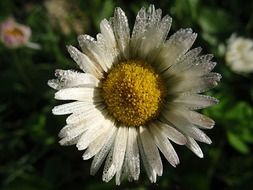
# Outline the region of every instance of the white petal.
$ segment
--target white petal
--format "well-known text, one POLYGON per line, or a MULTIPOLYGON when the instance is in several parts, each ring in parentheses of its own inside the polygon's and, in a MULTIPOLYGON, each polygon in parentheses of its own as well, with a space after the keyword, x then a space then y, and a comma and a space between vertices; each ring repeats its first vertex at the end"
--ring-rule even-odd
POLYGON ((138 139, 138 145, 140 152, 142 160, 142 162, 143 164, 149 179, 152 182, 150 183, 155 183, 156 181, 156 172, 154 168, 152 168, 152 167, 149 163, 146 155, 144 151, 143 145, 141 141, 140 134, 139 132, 138 139))
POLYGON ((103 181, 108 182, 111 180, 116 173, 116 169, 114 164, 113 163, 113 152, 114 144, 111 148, 111 149, 106 159, 104 168, 102 178, 103 181))
POLYGON ((104 105, 96 107, 95 106, 91 106, 87 111, 74 113, 67 117, 66 122, 68 124, 74 124, 89 120, 93 120, 94 118, 99 117, 103 118, 105 114, 104 112, 103 114, 104 105))
POLYGON ((69 141, 78 136, 80 136, 87 130, 91 128, 93 128, 100 123, 104 121, 104 117, 98 114, 87 114, 85 117, 86 120, 84 120, 78 124, 71 124, 66 126, 60 131, 59 135, 62 139, 63 138, 60 142, 61 146, 62 145, 69 141))
POLYGON ((72 129, 73 127, 73 125, 67 125, 63 127, 60 131, 58 135, 60 138, 64 138, 66 136, 66 132, 72 129))
POLYGON ((91 87, 97 87, 99 83, 99 80, 97 79, 92 75, 88 73, 80 73, 75 71, 67 70, 63 70, 57 69, 55 73, 57 79, 53 79, 48 81, 48 85, 53 88, 59 90, 65 88, 82 86, 91 87))
POLYGON ((189 121, 185 118, 182 110, 176 110, 170 111, 164 110, 162 113, 164 117, 167 121, 171 123, 183 133, 199 141, 209 144, 211 144, 212 141, 210 139, 205 133, 196 127, 189 121))
POLYGON ((91 175, 95 175, 95 174, 101 166, 107 155, 109 151, 110 151, 115 140, 116 133, 118 129, 117 127, 113 126, 112 125, 112 130, 111 128, 113 134, 108 138, 106 143, 104 143, 103 147, 101 149, 95 156, 93 160, 91 165, 90 172, 91 175))
POLYGON ((90 103, 92 99, 98 99, 99 95, 98 91, 99 91, 98 89, 94 88, 85 87, 81 87, 79 88, 68 88, 60 90, 59 91, 55 93, 55 99, 62 100, 72 100, 87 101, 87 99, 90 103))
POLYGON ((198 157, 203 158, 203 153, 201 149, 197 143, 193 138, 189 137, 187 139, 188 141, 186 145, 189 149, 195 153, 198 157))
POLYGON ((71 146, 76 144, 80 137, 80 135, 72 138, 66 137, 62 139, 59 141, 60 145, 65 146, 71 146))
POLYGON ((116 185, 120 185, 121 181, 126 177, 128 177, 129 181, 132 180, 131 175, 129 173, 129 169, 127 165, 126 161, 124 161, 123 165, 120 171, 117 172, 116 175, 115 179, 116 185))
POLYGON ((179 164, 179 159, 176 152, 171 144, 165 135, 164 135, 162 130, 154 125, 155 124, 151 124, 149 127, 149 129, 154 139, 155 143, 164 155, 167 160, 169 161, 172 166, 176 167, 177 164, 179 164))
POLYGON ((111 127, 112 126, 112 122, 99 137, 98 135, 98 137, 95 140, 91 142, 87 150, 84 152, 83 157, 84 160, 88 160, 89 159, 99 152, 103 146, 107 141, 113 134, 114 131, 113 131, 111 127))
POLYGON ((187 70, 193 66, 196 62, 197 57, 200 53, 202 49, 203 48, 198 47, 190 50, 185 54, 179 58, 177 62, 170 67, 167 72, 168 73, 172 74, 177 75, 177 74, 187 70))
POLYGON ((187 93, 179 96, 174 100, 173 101, 192 110, 201 109, 205 108, 218 103, 218 100, 212 97, 204 95, 196 94, 187 94, 187 93))
POLYGON ((128 141, 126 154, 126 158, 127 166, 129 169, 129 175, 131 175, 134 180, 138 180, 140 172, 140 163, 139 154, 137 138, 138 133, 137 132, 135 127, 129 127, 128 137, 128 141))
POLYGON ((113 50, 111 46, 110 48, 110 44, 107 43, 107 39, 102 35, 104 34, 98 33, 97 36, 97 44, 100 48, 101 54, 103 56, 102 60, 108 69, 110 69, 117 59, 118 55, 118 51, 116 51, 115 52, 115 47, 113 47, 114 49, 113 50))
POLYGON ((96 77, 98 79, 102 78, 103 74, 101 73, 103 72, 99 66, 93 62, 84 54, 79 51, 79 50, 72 46, 67 46, 67 49, 70 54, 70 55, 75 62, 79 65, 80 69, 81 69, 85 72, 89 73, 96 77))
MULTIPOLYGON (((71 128, 63 132, 61 132, 62 139, 58 142, 63 146, 64 144, 65 146, 68 145, 73 145, 68 142, 73 141, 73 139, 76 139, 75 144, 77 143, 81 136, 90 126, 91 125, 81 124, 79 125, 71 125, 70 124, 71 128), (75 138, 79 137, 78 138, 78 139, 75 138)), ((92 128, 92 125, 91 126, 92 128)))
POLYGON ((171 25, 172 19, 167 15, 161 20, 162 11, 159 9, 155 10, 155 9, 154 5, 150 5, 149 9, 146 12, 145 8, 143 8, 138 12, 133 30, 131 41, 131 50, 130 48, 132 58, 136 58, 148 60, 150 64, 156 60, 156 56, 158 52, 157 49, 166 38, 169 31, 171 25))
POLYGON ((159 122, 158 121, 154 124, 160 127, 158 128, 161 128, 162 132, 171 140, 177 144, 182 145, 186 144, 187 140, 185 136, 177 130, 169 125, 165 123, 159 122))
POLYGON ((113 27, 114 33, 118 46, 118 47, 126 59, 129 55, 128 51, 130 51, 127 48, 129 44, 130 36, 130 30, 128 24, 128 20, 124 12, 121 8, 117 7, 115 10, 113 21, 113 27))
POLYGON ((208 61, 212 55, 206 55, 199 57, 200 60, 195 63, 190 69, 191 70, 185 71, 190 73, 189 74, 197 76, 202 76, 209 73, 210 72, 211 72, 216 65, 216 62, 212 62, 208 61))
POLYGON ((90 127, 89 123, 87 122, 85 123, 83 123, 75 125, 67 125, 60 131, 59 136, 61 138, 65 138, 65 140, 75 138, 75 137, 80 135, 90 127))
POLYGON ((136 40, 141 37, 146 30, 147 21, 146 10, 143 6, 138 13, 136 17, 135 22, 133 29, 131 38, 134 40, 136 40))
POLYGON ((199 128, 210 129, 214 127, 215 123, 212 119, 204 115, 197 112, 191 111, 186 115, 189 117, 187 117, 189 121, 198 126, 199 128))
POLYGON ((78 37, 78 41, 83 52, 94 62, 100 66, 103 70, 103 71, 107 72, 109 67, 110 64, 111 66, 110 60, 108 60, 103 49, 99 45, 98 41, 94 41, 96 40, 90 36, 85 34, 86 35, 79 35, 78 37))
POLYGON ((89 109, 94 108, 98 105, 100 104, 98 103, 94 103, 78 101, 74 101, 76 102, 67 103, 62 105, 55 106, 52 110, 53 114, 58 115, 64 115, 73 113, 82 112, 88 111, 89 109))
POLYGON ((119 52, 116 41, 111 24, 105 19, 101 21, 100 25, 100 29, 105 41, 105 44, 106 48, 105 48, 107 53, 111 58, 112 63, 116 62, 118 58, 119 52))
POLYGON ((216 86, 220 80, 221 79, 221 75, 217 73, 210 73, 206 75, 200 77, 196 76, 187 75, 187 73, 183 74, 185 75, 177 76, 175 76, 171 78, 167 79, 167 81, 166 85, 171 88, 170 89, 169 94, 181 93, 185 92, 190 93, 199 93, 204 92, 216 86))
POLYGON ((89 127, 89 128, 80 138, 76 146, 78 149, 79 150, 83 150, 87 148, 91 142, 97 138, 100 135, 104 132, 106 131, 107 127, 111 122, 110 120, 106 120, 101 118, 100 120, 95 120, 97 121, 93 122, 92 127, 89 127))
POLYGON ((148 130, 144 127, 140 127, 140 132, 139 130, 141 140, 143 147, 144 152, 146 157, 147 157, 148 163, 150 164, 151 168, 155 170, 158 176, 161 176, 163 172, 163 168, 161 159, 159 153, 158 149, 157 148, 153 139, 153 138, 148 130))
POLYGON ((215 62, 211 62, 211 59, 214 57, 212 56, 214 55, 210 54, 199 56, 197 58, 197 56, 200 52, 201 48, 196 48, 191 50, 179 59, 176 64, 173 65, 168 69, 167 74, 175 75, 186 74, 189 76, 202 76, 207 74, 212 71, 216 64, 215 62))
POLYGON ((117 47, 116 40, 114 35, 113 30, 109 22, 105 19, 103 19, 100 24, 100 28, 101 32, 105 39, 108 44, 108 47, 112 48, 110 49, 115 49, 117 47))
POLYGON ((157 65, 160 71, 163 71, 170 67, 171 65, 175 64, 179 57, 186 53, 189 48, 191 47, 197 36, 197 34, 196 33, 192 33, 192 30, 188 28, 186 29, 181 29, 171 36, 164 46, 161 50, 160 55, 162 58, 163 62, 159 62, 159 64, 157 65))
POLYGON ((122 171, 122 168, 125 157, 127 144, 128 136, 128 127, 125 127, 121 126, 118 131, 118 133, 116 137, 115 142, 113 154, 113 165, 115 166, 116 172, 116 183, 120 184, 120 179, 122 171))

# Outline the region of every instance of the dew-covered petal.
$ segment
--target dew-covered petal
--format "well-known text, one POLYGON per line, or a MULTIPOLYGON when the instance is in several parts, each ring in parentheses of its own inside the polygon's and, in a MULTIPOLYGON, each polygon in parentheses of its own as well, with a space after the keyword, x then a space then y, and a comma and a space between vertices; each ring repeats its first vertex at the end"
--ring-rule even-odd
POLYGON ((138 145, 142 161, 144 167, 146 171, 148 177, 151 183, 155 183, 156 181, 157 174, 156 173, 155 169, 150 165, 146 155, 144 151, 143 145, 141 141, 140 133, 139 132, 138 139, 138 145))
POLYGON ((59 141, 60 145, 65 146, 70 146, 75 145, 78 141, 81 135, 81 134, 77 136, 72 138, 66 137, 62 139, 59 141))
POLYGON ((179 159, 176 152, 173 147, 172 145, 164 134, 161 128, 160 128, 153 124, 152 123, 149 127, 149 129, 154 139, 154 141, 156 145, 160 150, 168 161, 172 166, 176 167, 177 164, 179 164, 179 159))
POLYGON ((66 132, 70 130, 74 127, 76 127, 76 125, 72 126, 74 125, 65 125, 60 131, 58 135, 60 138, 64 138, 66 136, 66 132))
POLYGON ((213 120, 210 118, 204 115, 194 111, 189 111, 187 115, 186 115, 189 121, 195 125, 196 125, 200 128, 208 129, 212 129, 213 128, 215 124, 214 120, 213 120))
POLYGON ((96 102, 92 103, 88 102, 77 101, 69 103, 68 103, 56 106, 52 109, 52 113, 55 115, 64 115, 74 113, 80 112, 84 112, 89 110, 93 108, 95 108, 101 104, 100 102, 96 102))
MULTIPOLYGON (((191 137, 198 141, 203 142, 209 144, 211 144, 212 141, 210 139, 204 132, 199 129, 186 118, 184 116, 184 111, 180 110, 175 110, 171 111, 165 110, 162 113, 163 117, 170 123, 171 123, 183 133, 186 135, 191 137)), ((185 114, 187 114, 186 112, 185 114)))
POLYGON ((177 144, 182 145, 186 144, 187 140, 185 136, 180 132, 176 129, 172 127, 166 123, 162 123, 162 122, 157 121, 156 120, 155 125, 159 126, 166 137, 169 138, 169 139, 177 144))
POLYGON ((134 180, 138 180, 140 172, 140 163, 139 154, 137 138, 138 133, 135 127, 129 127, 128 136, 128 140, 126 154, 126 160, 127 166, 129 170, 129 174, 134 180))
POLYGON ((104 37, 106 42, 107 42, 107 46, 111 48, 112 49, 116 49, 117 47, 116 41, 113 31, 112 27, 108 21, 109 20, 103 19, 100 24, 100 28, 101 32, 104 37))
POLYGON ((108 182, 111 180, 116 173, 116 169, 114 164, 113 163, 113 151, 115 143, 112 146, 110 151, 106 159, 104 168, 102 178, 103 181, 108 182))
POLYGON ((120 171, 117 172, 116 175, 115 179, 116 185, 120 185, 121 181, 125 178, 127 177, 129 181, 132 181, 132 177, 129 172, 129 167, 128 169, 127 163, 128 162, 124 161, 123 165, 120 171))
POLYGON ((99 90, 97 88, 83 87, 74 88, 68 88, 60 90, 59 91, 55 93, 55 99, 62 100, 74 100, 83 101, 87 101, 91 102, 91 100, 96 100, 100 99, 99 96, 99 90))
POLYGON ((132 33, 131 38, 134 42, 136 40, 145 33, 146 29, 147 21, 146 8, 144 7, 142 7, 139 12, 138 12, 136 17, 135 22, 132 33))
POLYGON ((105 46, 104 48, 109 58, 110 56, 111 62, 112 63, 117 62, 118 60, 119 52, 115 37, 113 31, 112 27, 108 20, 105 19, 101 21, 100 26, 101 34, 102 34, 105 41, 104 46, 105 46))
POLYGON ((191 94, 185 93, 187 94, 182 94, 180 95, 175 99, 172 101, 186 107, 192 110, 202 109, 218 103, 218 100, 212 97, 204 95, 196 94, 191 94))
POLYGON ((88 87, 98 87, 99 81, 99 80, 92 75, 88 73, 80 73, 75 71, 67 70, 63 70, 57 69, 55 73, 57 79, 53 79, 48 81, 48 85, 53 88, 57 90, 64 89, 62 88, 77 87, 85 86, 88 87))
POLYGON ((150 6, 146 12, 146 8, 143 8, 138 12, 132 34, 131 43, 131 57, 134 58, 147 60, 151 63, 155 61, 156 56, 158 53, 158 49, 163 41, 165 40, 169 31, 171 24, 172 20, 170 16, 166 15, 161 20, 162 13, 161 9, 155 9, 154 5, 150 5, 150 6))
POLYGON ((188 28, 186 29, 181 29, 179 30, 169 38, 164 45, 164 46, 161 50, 159 56, 159 62, 157 63, 157 67, 158 67, 160 71, 164 71, 170 67, 172 65, 176 63, 180 56, 181 56, 187 52, 190 47, 191 47, 197 36, 197 34, 192 32, 192 30, 188 28))
POLYGON ((91 142, 97 138, 100 135, 104 132, 106 131, 108 125, 110 125, 111 121, 101 117, 101 119, 95 121, 92 127, 89 127, 89 128, 80 138, 76 146, 78 149, 79 150, 83 150, 87 148, 91 142))
POLYGON ((203 158, 203 153, 197 142, 192 138, 190 137, 187 138, 187 142, 186 146, 194 153, 198 156, 198 157, 203 158))
POLYGON ((89 144, 89 146, 82 156, 84 160, 88 160, 89 159, 95 155, 100 151, 103 146, 112 135, 113 135, 114 131, 115 130, 111 130, 112 122, 110 125, 106 127, 103 133, 101 134, 94 140, 89 144))
POLYGON ((211 57, 211 55, 204 55, 199 58, 203 60, 200 60, 204 62, 201 62, 199 61, 194 64, 187 72, 189 72, 190 75, 201 76, 205 75, 206 74, 207 74, 213 70, 216 65, 216 62, 211 62, 210 60, 208 63, 206 59, 209 59, 209 56, 211 57))
POLYGON ((114 34, 118 45, 118 47, 125 58, 128 58, 129 54, 129 49, 128 49, 130 37, 130 30, 128 24, 128 20, 124 12, 121 8, 117 7, 115 10, 114 16, 112 20, 114 34))
POLYGON ((179 76, 174 76, 170 78, 166 79, 166 87, 167 85, 170 89, 171 90, 167 92, 170 94, 183 93, 185 92, 190 93, 201 93, 206 91, 216 86, 218 86, 217 85, 221 78, 221 75, 217 73, 210 73, 206 75, 198 77, 199 76, 195 76, 187 75, 187 73, 183 74, 179 76))
POLYGON ((67 125, 63 127, 59 133, 59 135, 58 136, 62 139, 59 142, 60 144, 66 146, 71 144, 69 142, 78 137, 80 137, 80 136, 89 126, 81 124, 77 125, 67 125))
POLYGON ((198 56, 202 50, 201 46, 190 50, 185 54, 180 57, 179 58, 176 62, 175 64, 171 65, 171 66, 166 72, 171 74, 172 75, 177 75, 177 74, 185 71, 192 67, 192 65, 194 65, 196 60, 198 56))
POLYGON ((105 113, 102 113, 105 111, 103 111, 105 107, 105 105, 101 105, 96 107, 95 106, 91 106, 90 109, 85 110, 84 112, 80 112, 74 113, 67 117, 66 122, 68 124, 76 124, 84 121, 88 119, 91 119, 97 116, 98 117, 104 117, 105 113))
POLYGON ((78 41, 82 50, 93 62, 98 64, 103 70, 103 71, 107 72, 111 65, 112 64, 110 59, 108 58, 104 48, 102 45, 102 40, 104 40, 102 36, 101 37, 98 33, 98 36, 100 36, 99 41, 96 41, 95 39, 88 35, 84 34, 85 35, 79 35, 78 37, 78 41))
POLYGON ((125 158, 126 151, 128 138, 128 127, 121 126, 118 131, 115 141, 115 143, 113 153, 113 165, 115 166, 116 172, 116 181, 119 185, 120 181, 120 178, 122 170, 123 163, 125 158))
POLYGON ((144 152, 147 159, 148 163, 151 167, 156 172, 158 176, 161 176, 163 172, 163 168, 161 159, 159 153, 158 149, 157 148, 153 139, 153 138, 148 130, 144 127, 140 127, 139 130, 140 137, 144 152))
POLYGON ((103 122, 104 122, 105 119, 104 119, 103 115, 100 115, 93 112, 91 112, 83 117, 81 121, 83 122, 78 122, 73 124, 69 124, 62 129, 59 134, 59 135, 62 139, 59 143, 63 145, 67 142, 76 137, 81 135, 86 131, 91 128, 92 129, 97 125, 98 125, 103 122))
POLYGON ((69 53, 72 58, 79 66, 84 72, 89 73, 96 77, 97 79, 101 79, 103 75, 103 72, 99 65, 93 62, 89 59, 89 57, 82 53, 76 48, 70 45, 71 46, 67 46, 67 49, 69 53))
POLYGON ((107 141, 106 141, 101 149, 95 156, 93 160, 91 165, 90 172, 91 175, 95 175, 96 174, 98 170, 101 166, 107 155, 110 150, 114 148, 112 147, 114 143, 117 130, 119 129, 114 126, 111 126, 112 130, 111 128, 113 134, 112 135, 108 137, 107 141))

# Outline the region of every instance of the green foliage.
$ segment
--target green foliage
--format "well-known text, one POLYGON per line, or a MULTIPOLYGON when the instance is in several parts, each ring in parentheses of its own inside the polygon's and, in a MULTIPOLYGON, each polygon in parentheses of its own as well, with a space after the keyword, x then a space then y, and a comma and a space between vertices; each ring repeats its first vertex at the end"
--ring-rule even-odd
MULTIPOLYGON (((164 175, 158 179, 157 184, 150 184, 143 170, 139 181, 131 183, 124 181, 120 187, 116 187, 114 181, 107 183, 101 182, 101 172, 95 176, 89 176, 90 161, 82 161, 82 152, 78 152, 74 147, 59 147, 57 134, 65 123, 65 117, 56 117, 51 114, 52 107, 58 103, 53 98, 53 91, 47 85, 47 80, 54 77, 54 69, 59 68, 77 69, 67 53, 65 46, 69 44, 77 45, 77 33, 73 31, 67 35, 58 27, 51 22, 52 18, 48 16, 43 0, 39 1, 31 0, 0 0, 0 22, 12 15, 19 22, 31 27, 33 35, 31 40, 41 45, 41 50, 35 50, 24 47, 17 49, 8 49, 0 43, 0 67, 1 71, 0 80, 0 153, 0 189, 7 190, 73 189, 77 190, 88 189, 133 189, 137 190, 154 189, 192 189, 196 190, 223 189, 251 189, 253 176, 253 158, 252 154, 253 134, 253 79, 252 74, 241 76, 232 72, 225 64, 224 57, 226 42, 232 33, 252 37, 253 27, 252 1, 241 1, 237 0, 229 1, 209 0, 205 1, 191 0, 154 1, 157 7, 162 9, 164 14, 170 14, 173 18, 172 33, 180 28, 190 27, 199 34, 195 46, 202 46, 205 53, 213 53, 218 63, 216 70, 224 76, 220 86, 212 91, 212 95, 220 100, 220 103, 202 111, 217 121, 214 129, 207 132, 214 143, 210 146, 201 145, 205 158, 199 159, 184 147, 174 145, 182 163, 174 170, 164 159, 164 175)), ((104 18, 108 18, 113 15, 114 7, 119 6, 125 10, 130 19, 130 24, 132 28, 137 11, 143 6, 147 6, 149 2, 142 0, 137 2, 133 1, 96 0, 92 1, 74 0, 70 2, 74 4, 87 16, 85 32, 93 36, 99 31, 99 23, 104 18)), ((70 15, 74 22, 75 9, 70 15)))

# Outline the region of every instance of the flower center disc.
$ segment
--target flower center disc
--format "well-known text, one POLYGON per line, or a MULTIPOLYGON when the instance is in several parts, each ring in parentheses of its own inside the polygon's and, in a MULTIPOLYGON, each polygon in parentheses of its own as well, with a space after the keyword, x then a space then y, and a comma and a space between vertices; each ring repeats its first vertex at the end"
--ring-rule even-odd
POLYGON ((117 121, 127 126, 140 126, 153 119, 158 115, 165 95, 165 89, 166 89, 160 76, 155 72, 153 68, 142 61, 137 60, 132 60, 124 62, 118 64, 111 69, 102 84, 102 95, 107 106, 109 113, 114 116, 117 121))

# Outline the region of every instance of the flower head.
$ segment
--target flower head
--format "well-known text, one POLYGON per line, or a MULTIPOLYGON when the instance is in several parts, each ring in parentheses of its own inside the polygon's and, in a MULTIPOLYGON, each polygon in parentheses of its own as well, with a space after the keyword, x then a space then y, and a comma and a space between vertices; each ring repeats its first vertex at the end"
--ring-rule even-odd
POLYGON ((13 18, 9 18, 1 23, 0 24, 0 39, 6 47, 11 48, 17 48, 23 46, 27 46, 34 49, 38 49, 41 47, 37 44, 33 43, 29 41, 31 36, 31 31, 30 27, 17 23, 13 18))
POLYGON ((88 26, 88 20, 85 15, 81 12, 80 8, 75 4, 68 0, 46 0, 45 2, 45 6, 48 14, 49 20, 52 26, 56 28, 61 30, 65 35, 69 35, 72 31, 78 34, 82 34, 87 26, 88 26))
POLYGON ((109 21, 105 19, 100 24, 101 31, 95 39, 87 35, 80 35, 78 39, 82 52, 72 46, 67 47, 71 56, 79 66, 83 72, 79 72, 68 70, 56 70, 57 79, 49 80, 48 85, 57 90, 55 98, 61 100, 74 100, 72 102, 57 106, 53 108, 53 113, 57 115, 70 114, 66 121, 67 125, 59 132, 61 145, 71 145, 76 144, 78 150, 85 150, 83 157, 84 161, 93 157, 90 173, 95 174, 105 160, 105 164, 103 172, 103 180, 107 182, 116 175, 116 183, 119 184, 124 176, 128 176, 128 180, 138 180, 140 172, 140 159, 151 182, 156 182, 157 175, 162 176, 163 168, 160 154, 161 152, 173 167, 179 164, 179 159, 170 141, 180 145, 185 145, 199 157, 203 157, 203 153, 195 140, 209 144, 211 140, 201 129, 210 129, 215 125, 213 120, 195 111, 217 103, 216 99, 209 96, 199 94, 215 86, 221 77, 218 73, 211 72, 217 63, 211 61, 213 55, 200 55, 201 48, 190 49, 197 36, 191 29, 181 29, 166 40, 171 25, 172 19, 167 15, 162 18, 162 11, 151 5, 148 9, 142 8, 137 15, 133 30, 131 35, 126 15, 120 8, 116 8, 114 15, 109 21))
POLYGON ((20 24, 16 22, 11 18, 10 18, 5 21, 1 23, 0 28, 0 36, 1 40, 7 47, 12 48, 16 48, 21 46, 28 42, 30 38, 31 34, 31 29, 28 27, 24 25, 20 24))
POLYGON ((251 39, 241 37, 237 37, 234 35, 232 35, 229 40, 226 54, 226 62, 234 72, 241 73, 248 73, 253 71, 253 40, 251 39))

